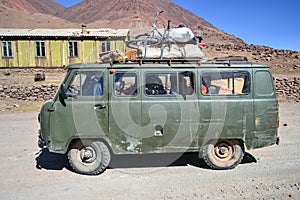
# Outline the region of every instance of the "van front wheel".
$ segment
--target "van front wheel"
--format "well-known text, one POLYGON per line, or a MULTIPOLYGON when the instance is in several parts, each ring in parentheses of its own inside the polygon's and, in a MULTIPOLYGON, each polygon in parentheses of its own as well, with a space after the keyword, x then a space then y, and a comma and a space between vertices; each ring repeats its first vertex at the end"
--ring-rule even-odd
POLYGON ((68 153, 68 158, 70 165, 73 169, 76 172, 81 174, 92 175, 97 175, 101 173, 106 169, 110 162, 111 156, 110 157, 110 152, 108 148, 104 143, 99 141, 85 142, 78 140, 72 144, 68 153))
POLYGON ((236 140, 217 140, 219 141, 214 140, 207 143, 202 149, 202 156, 207 165, 213 169, 223 170, 226 169, 232 169, 238 165, 241 161, 243 158, 244 153, 242 148, 240 142, 236 140))

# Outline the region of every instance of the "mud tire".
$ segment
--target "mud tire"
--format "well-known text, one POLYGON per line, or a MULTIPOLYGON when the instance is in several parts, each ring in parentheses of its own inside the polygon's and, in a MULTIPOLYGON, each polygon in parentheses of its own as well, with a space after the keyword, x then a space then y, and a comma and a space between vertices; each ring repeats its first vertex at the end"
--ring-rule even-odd
POLYGON ((202 157, 205 162, 210 168, 220 170, 232 169, 236 167, 241 161, 243 159, 244 153, 241 143, 237 140, 213 140, 209 142, 201 149, 202 157))
POLYGON ((89 175, 98 175, 105 171, 105 170, 108 166, 110 162, 111 158, 110 152, 107 146, 107 145, 100 141, 83 142, 79 140, 78 140, 73 143, 72 144, 69 150, 68 154, 68 158, 70 165, 74 171, 80 174, 89 175))

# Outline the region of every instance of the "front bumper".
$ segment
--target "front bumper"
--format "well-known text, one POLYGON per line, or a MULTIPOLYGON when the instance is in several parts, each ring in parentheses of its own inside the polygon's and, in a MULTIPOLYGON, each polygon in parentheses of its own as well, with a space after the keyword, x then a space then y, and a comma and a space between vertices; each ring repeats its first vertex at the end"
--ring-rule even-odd
POLYGON ((276 145, 279 145, 280 143, 280 138, 278 136, 276 140, 276 145))
POLYGON ((46 142, 41 138, 41 131, 39 128, 38 139, 38 145, 40 148, 44 148, 46 146, 46 142))

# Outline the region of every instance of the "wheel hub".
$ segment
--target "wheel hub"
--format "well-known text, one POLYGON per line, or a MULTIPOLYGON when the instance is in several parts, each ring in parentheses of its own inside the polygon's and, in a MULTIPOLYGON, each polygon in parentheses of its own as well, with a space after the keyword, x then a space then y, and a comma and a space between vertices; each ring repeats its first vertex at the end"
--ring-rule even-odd
POLYGON ((90 163, 94 162, 96 158, 96 154, 94 149, 91 147, 86 147, 82 149, 81 149, 80 153, 80 157, 82 161, 82 162, 86 163, 90 163))
POLYGON ((215 147, 215 154, 218 158, 223 159, 227 159, 232 157, 233 153, 233 149, 228 144, 224 143, 220 144, 215 147))

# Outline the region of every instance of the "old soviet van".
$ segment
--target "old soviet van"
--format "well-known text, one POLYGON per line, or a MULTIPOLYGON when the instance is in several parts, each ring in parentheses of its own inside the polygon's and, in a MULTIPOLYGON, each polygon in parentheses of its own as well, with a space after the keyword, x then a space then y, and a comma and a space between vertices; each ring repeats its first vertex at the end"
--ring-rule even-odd
POLYGON ((104 171, 110 162, 111 154, 134 154, 180 152, 199 152, 207 165, 214 169, 231 169, 238 165, 242 160, 245 150, 263 147, 278 143, 278 104, 274 90, 273 79, 270 69, 266 65, 244 61, 195 62, 182 60, 178 62, 172 61, 148 62, 144 61, 112 64, 108 63, 85 63, 68 65, 66 76, 54 98, 43 105, 40 112, 40 123, 39 146, 46 147, 52 152, 67 154, 71 167, 78 173, 94 175, 99 174, 104 171))

